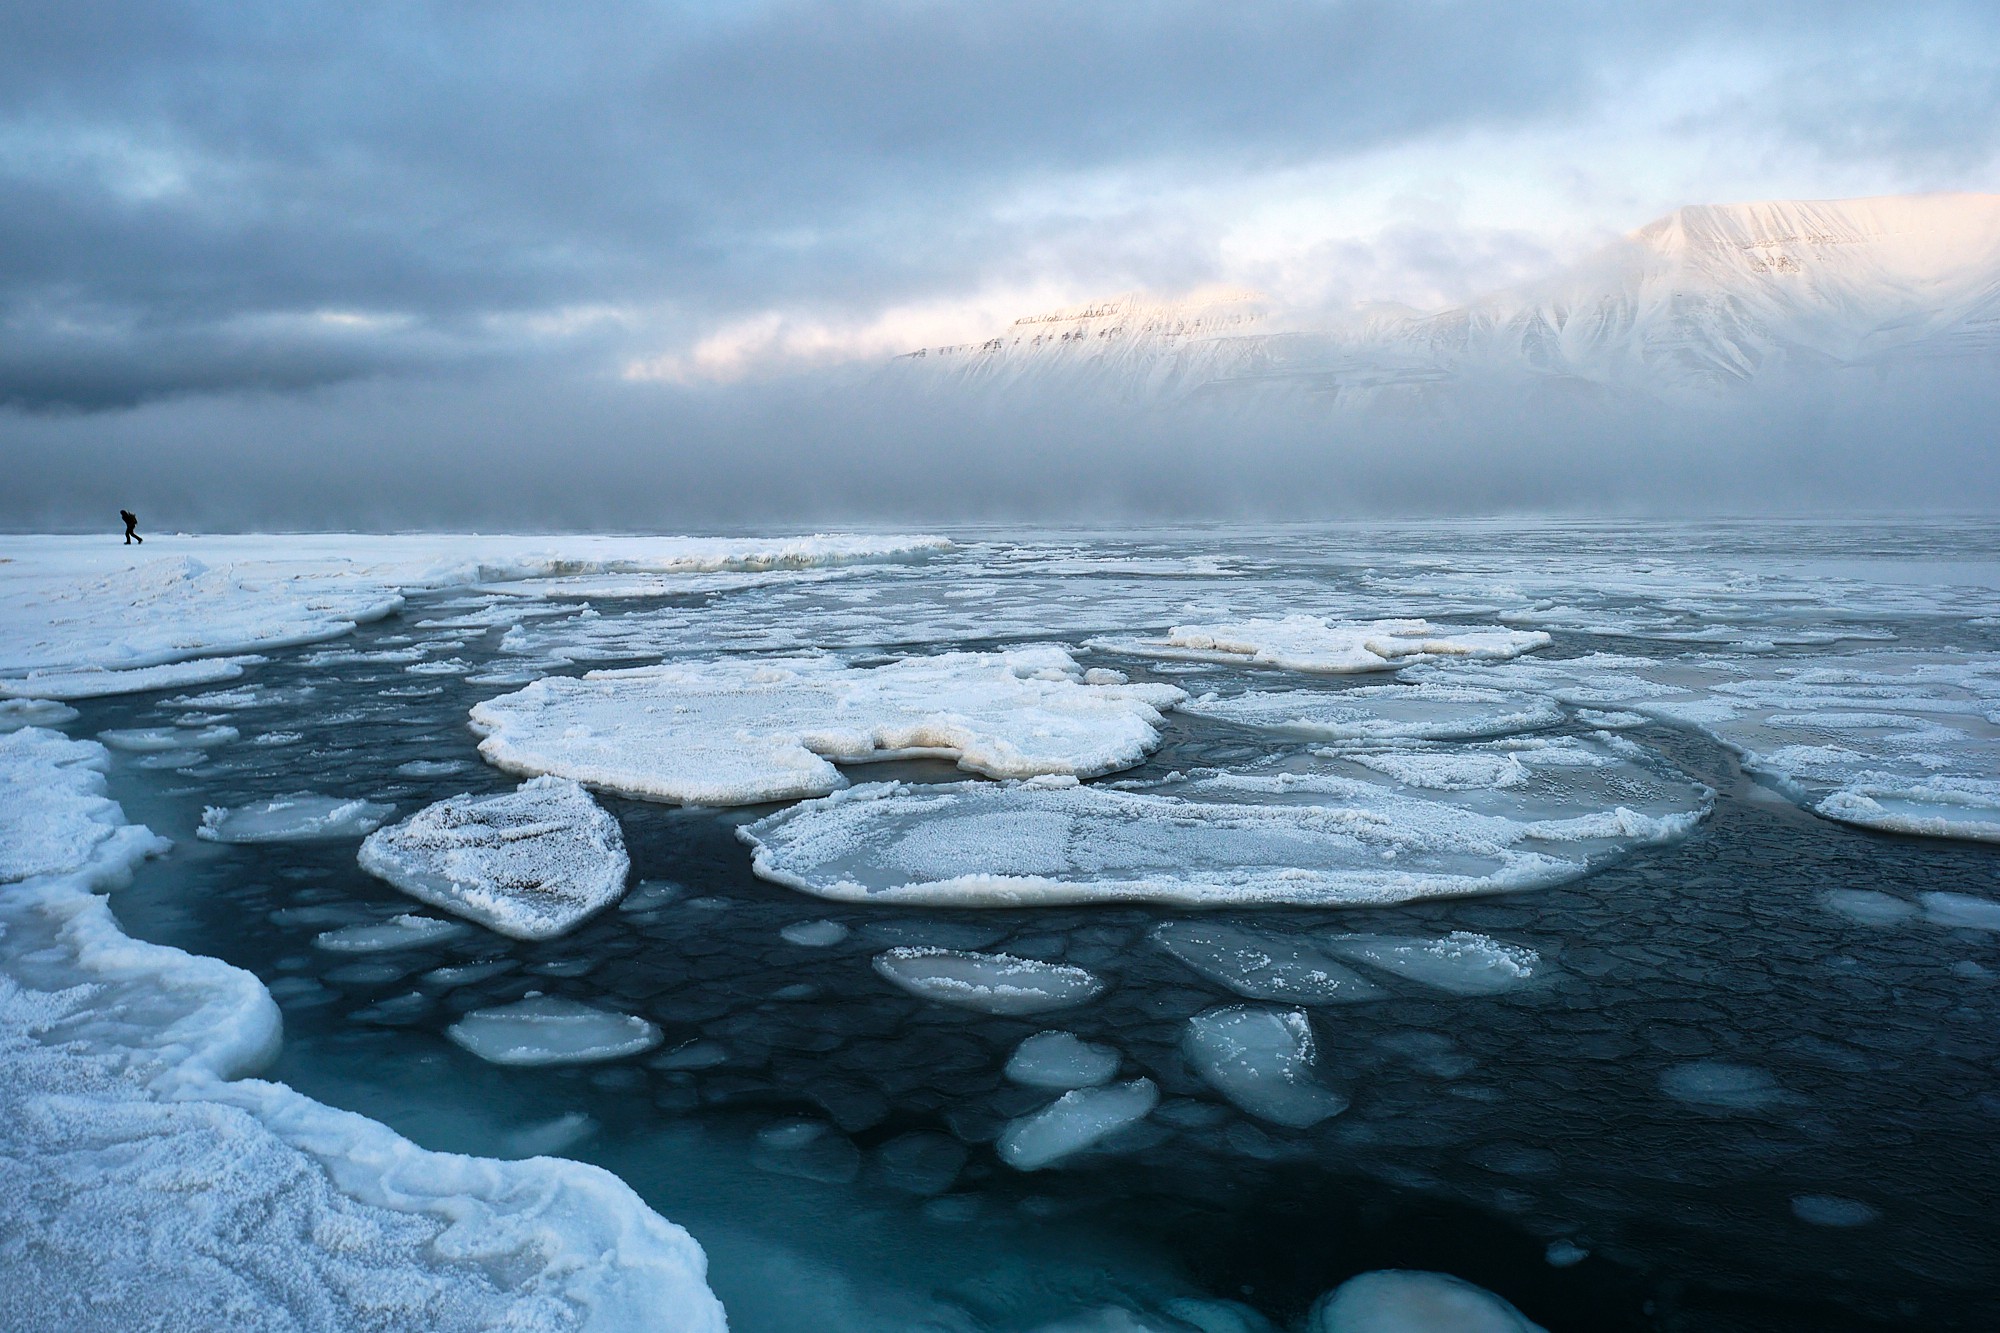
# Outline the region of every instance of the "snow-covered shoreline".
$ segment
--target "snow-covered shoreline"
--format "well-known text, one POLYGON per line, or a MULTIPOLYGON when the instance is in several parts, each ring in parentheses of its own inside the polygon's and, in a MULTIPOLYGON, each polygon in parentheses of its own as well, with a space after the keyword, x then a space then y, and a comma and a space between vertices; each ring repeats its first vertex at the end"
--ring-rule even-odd
POLYGON ((723 1330, 726 1319, 705 1281, 706 1256, 686 1232, 655 1214, 620 1179, 597 1167, 547 1157, 511 1162, 426 1151, 380 1124, 256 1077, 282 1041, 279 1010, 258 978, 220 961, 127 937, 100 892, 126 881, 137 864, 167 847, 104 795, 103 747, 27 727, 0 738, 0 842, 14 852, 0 889, 0 1239, 0 1325, 12 1328, 133 1328, 173 1319, 211 1327, 619 1329, 723 1330))

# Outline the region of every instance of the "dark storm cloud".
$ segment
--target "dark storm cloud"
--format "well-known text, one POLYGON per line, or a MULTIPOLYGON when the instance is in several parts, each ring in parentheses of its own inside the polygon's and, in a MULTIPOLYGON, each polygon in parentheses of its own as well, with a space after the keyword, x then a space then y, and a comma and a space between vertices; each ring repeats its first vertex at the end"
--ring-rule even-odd
MULTIPOLYGON (((1464 130, 1578 117, 1675 53, 1779 37, 1807 55, 1840 33, 1859 43, 1892 20, 1863 5, 1736 7, 1370 3, 828 4, 166 4, 12 5, 0 27, 0 399, 29 408, 122 406, 172 392, 303 389, 363 376, 474 367, 511 356, 604 358, 604 326, 580 339, 552 332, 551 316, 599 304, 643 309, 660 328, 685 330, 776 302, 879 303, 968 285, 1066 224, 994 207, 1012 192, 1100 172, 1212 181, 1464 130)), ((1929 11, 1928 28, 1992 42, 1994 18, 1976 7, 1929 11)), ((1922 121, 1925 103, 1878 89, 1880 122, 1922 121)))

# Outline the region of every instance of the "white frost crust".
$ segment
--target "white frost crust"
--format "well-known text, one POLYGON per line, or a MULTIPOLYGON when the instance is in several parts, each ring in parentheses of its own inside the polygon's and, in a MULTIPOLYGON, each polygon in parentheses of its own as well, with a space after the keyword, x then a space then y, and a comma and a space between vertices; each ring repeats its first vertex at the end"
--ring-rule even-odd
POLYGON ((1317 1302, 1307 1317, 1304 1333, 1476 1333, 1546 1333, 1511 1304, 1484 1289, 1447 1274, 1409 1270, 1380 1270, 1357 1275, 1317 1302))
MULTIPOLYGON (((920 559, 952 547, 941 536, 839 535, 737 539, 422 535, 198 536, 160 535, 145 547, 126 547, 97 538, 39 536, 14 539, 0 593, 0 677, 15 678, 1 689, 41 689, 18 679, 31 673, 122 672, 334 639, 402 607, 405 593, 478 585, 603 575, 688 575, 719 572, 807 570, 863 562, 920 559)), ((138 676, 113 675, 79 681, 144 689, 161 688, 138 676)))
POLYGON ((618 823, 577 782, 545 776, 525 782, 514 792, 482 797, 463 795, 437 802, 400 823, 375 831, 362 843, 358 858, 361 868, 420 900, 517 939, 547 939, 562 935, 619 899, 631 867, 618 823))
POLYGON ((395 811, 393 805, 354 798, 332 797, 309 792, 302 792, 231 808, 206 806, 197 836, 203 840, 234 844, 333 840, 368 835, 395 811))
POLYGON ((545 679, 472 709, 472 723, 485 734, 480 753, 504 771, 525 775, 553 774, 627 796, 685 804, 738 805, 824 795, 847 785, 834 765, 924 755, 954 758, 962 769, 995 777, 1091 776, 1138 764, 1159 744, 1160 713, 1185 697, 1174 686, 1089 684, 1068 652, 1046 645, 996 653, 952 653, 857 669, 830 658, 722 659, 545 679))
POLYGON ((1164 639, 1100 641, 1091 646, 1149 657, 1263 665, 1301 672, 1343 674, 1392 670, 1441 658, 1489 660, 1511 659, 1552 642, 1547 632, 1438 626, 1418 618, 1366 622, 1333 621, 1304 615, 1172 627, 1164 639))
POLYGON ((1656 778, 1640 765, 1580 741, 1519 752, 1530 764, 1594 756, 1601 768, 1558 772, 1559 781, 1497 790, 1417 792, 1332 771, 1205 775, 1144 790, 1048 783, 870 784, 796 806, 738 829, 759 876, 817 896, 842 901, 944 906, 997 906, 1139 900, 1195 908, 1253 904, 1319 906, 1378 904, 1540 887, 1579 877, 1608 855, 1684 836, 1706 812, 1706 791, 1656 778), (1635 801, 1640 807, 1577 808, 1588 799, 1635 801))
POLYGON ((878 974, 898 987, 921 998, 995 1014, 1024 1015, 1077 1006, 1102 993, 1105 983, 1087 970, 1070 965, 1046 963, 1005 954, 987 954, 921 946, 894 948, 876 957, 873 965, 878 974))
POLYGON ((102 895, 165 842, 131 824, 102 793, 102 748, 33 729, 0 739, 0 848, 43 847, 37 870, 0 891, 0 1236, 7 1236, 0 1327, 131 1328, 167 1325, 243 1329, 665 1329, 680 1333, 722 1333, 723 1313, 705 1284, 705 1256, 685 1232, 652 1213, 619 1179, 596 1167, 546 1158, 509 1162, 424 1151, 378 1123, 316 1103, 285 1086, 242 1076, 266 1065, 280 1042, 279 1011, 256 977, 220 962, 126 937, 102 895))

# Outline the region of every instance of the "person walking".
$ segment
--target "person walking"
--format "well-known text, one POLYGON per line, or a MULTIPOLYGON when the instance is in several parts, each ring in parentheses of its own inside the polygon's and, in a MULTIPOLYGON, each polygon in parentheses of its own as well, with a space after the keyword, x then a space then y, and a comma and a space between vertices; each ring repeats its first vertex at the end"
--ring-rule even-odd
POLYGON ((142 545, 144 539, 137 534, 136 529, 137 520, 136 515, 129 511, 121 509, 120 513, 125 525, 125 544, 133 544, 135 541, 142 545))

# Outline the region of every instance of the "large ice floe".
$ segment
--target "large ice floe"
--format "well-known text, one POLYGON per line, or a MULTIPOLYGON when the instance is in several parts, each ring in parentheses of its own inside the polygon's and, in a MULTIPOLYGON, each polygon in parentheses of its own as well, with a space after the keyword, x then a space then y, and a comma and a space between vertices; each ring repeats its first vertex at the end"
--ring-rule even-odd
POLYGON ((414 897, 514 938, 545 939, 562 935, 622 896, 630 866, 619 825, 577 782, 547 776, 528 781, 513 792, 489 796, 460 795, 430 805, 408 819, 370 834, 359 849, 359 866, 414 897))
POLYGON ((1572 879, 1633 846, 1677 839, 1702 817, 1709 794, 1620 737, 1525 739, 1478 750, 1409 752, 1395 772, 1380 773, 1385 755, 1371 752, 1368 765, 1327 753, 1301 771, 1269 765, 1247 772, 1203 772, 1134 789, 1057 783, 870 784, 790 808, 737 830, 752 847, 756 874, 808 893, 835 900, 973 906, 1144 900, 1193 908, 1255 903, 1324 906, 1394 902, 1537 887, 1572 879), (1467 765, 1484 759, 1498 775, 1490 786, 1463 782, 1467 765))
POLYGON ((1548 633, 1537 631, 1439 626, 1420 619, 1395 619, 1364 622, 1336 621, 1305 615, 1291 615, 1278 619, 1259 619, 1175 626, 1161 639, 1105 639, 1092 641, 1093 647, 1140 656, 1268 666, 1303 672, 1348 674, 1389 670, 1442 658, 1488 660, 1510 659, 1551 643, 1548 633))
POLYGON ((165 843, 124 818, 103 792, 102 748, 26 728, 0 738, 0 937, 0 1236, 6 1237, 0 1328, 200 1328, 651 1329, 720 1333, 724 1315, 705 1283, 705 1256, 686 1233, 652 1213, 619 1179, 595 1167, 547 1158, 506 1162, 425 1151, 370 1119, 325 1107, 280 1084, 250 1078, 280 1045, 279 1012, 261 983, 236 967, 126 937, 102 895, 165 843))
POLYGON ((825 567, 928 557, 951 546, 944 538, 918 535, 825 535, 771 538, 490 537, 463 535, 393 537, 329 534, 306 536, 196 536, 175 533, 141 549, 104 544, 93 538, 35 537, 12 539, 6 579, 0 582, 0 694, 66 698, 155 689, 232 678, 244 665, 190 664, 189 659, 216 658, 337 638, 401 608, 406 594, 456 587, 600 576, 670 576, 734 572, 809 571, 825 567))
POLYGON ((526 775, 554 774, 632 797, 689 804, 736 805, 823 795, 847 785, 835 765, 925 755, 953 759, 966 771, 1017 779, 1049 774, 1091 776, 1138 764, 1159 744, 1160 712, 1185 696, 1167 685, 1094 683, 1060 647, 1033 647, 994 653, 963 652, 900 659, 882 666, 854 667, 829 657, 712 660, 539 680, 516 693, 478 704, 471 713, 483 756, 504 771, 526 775))

